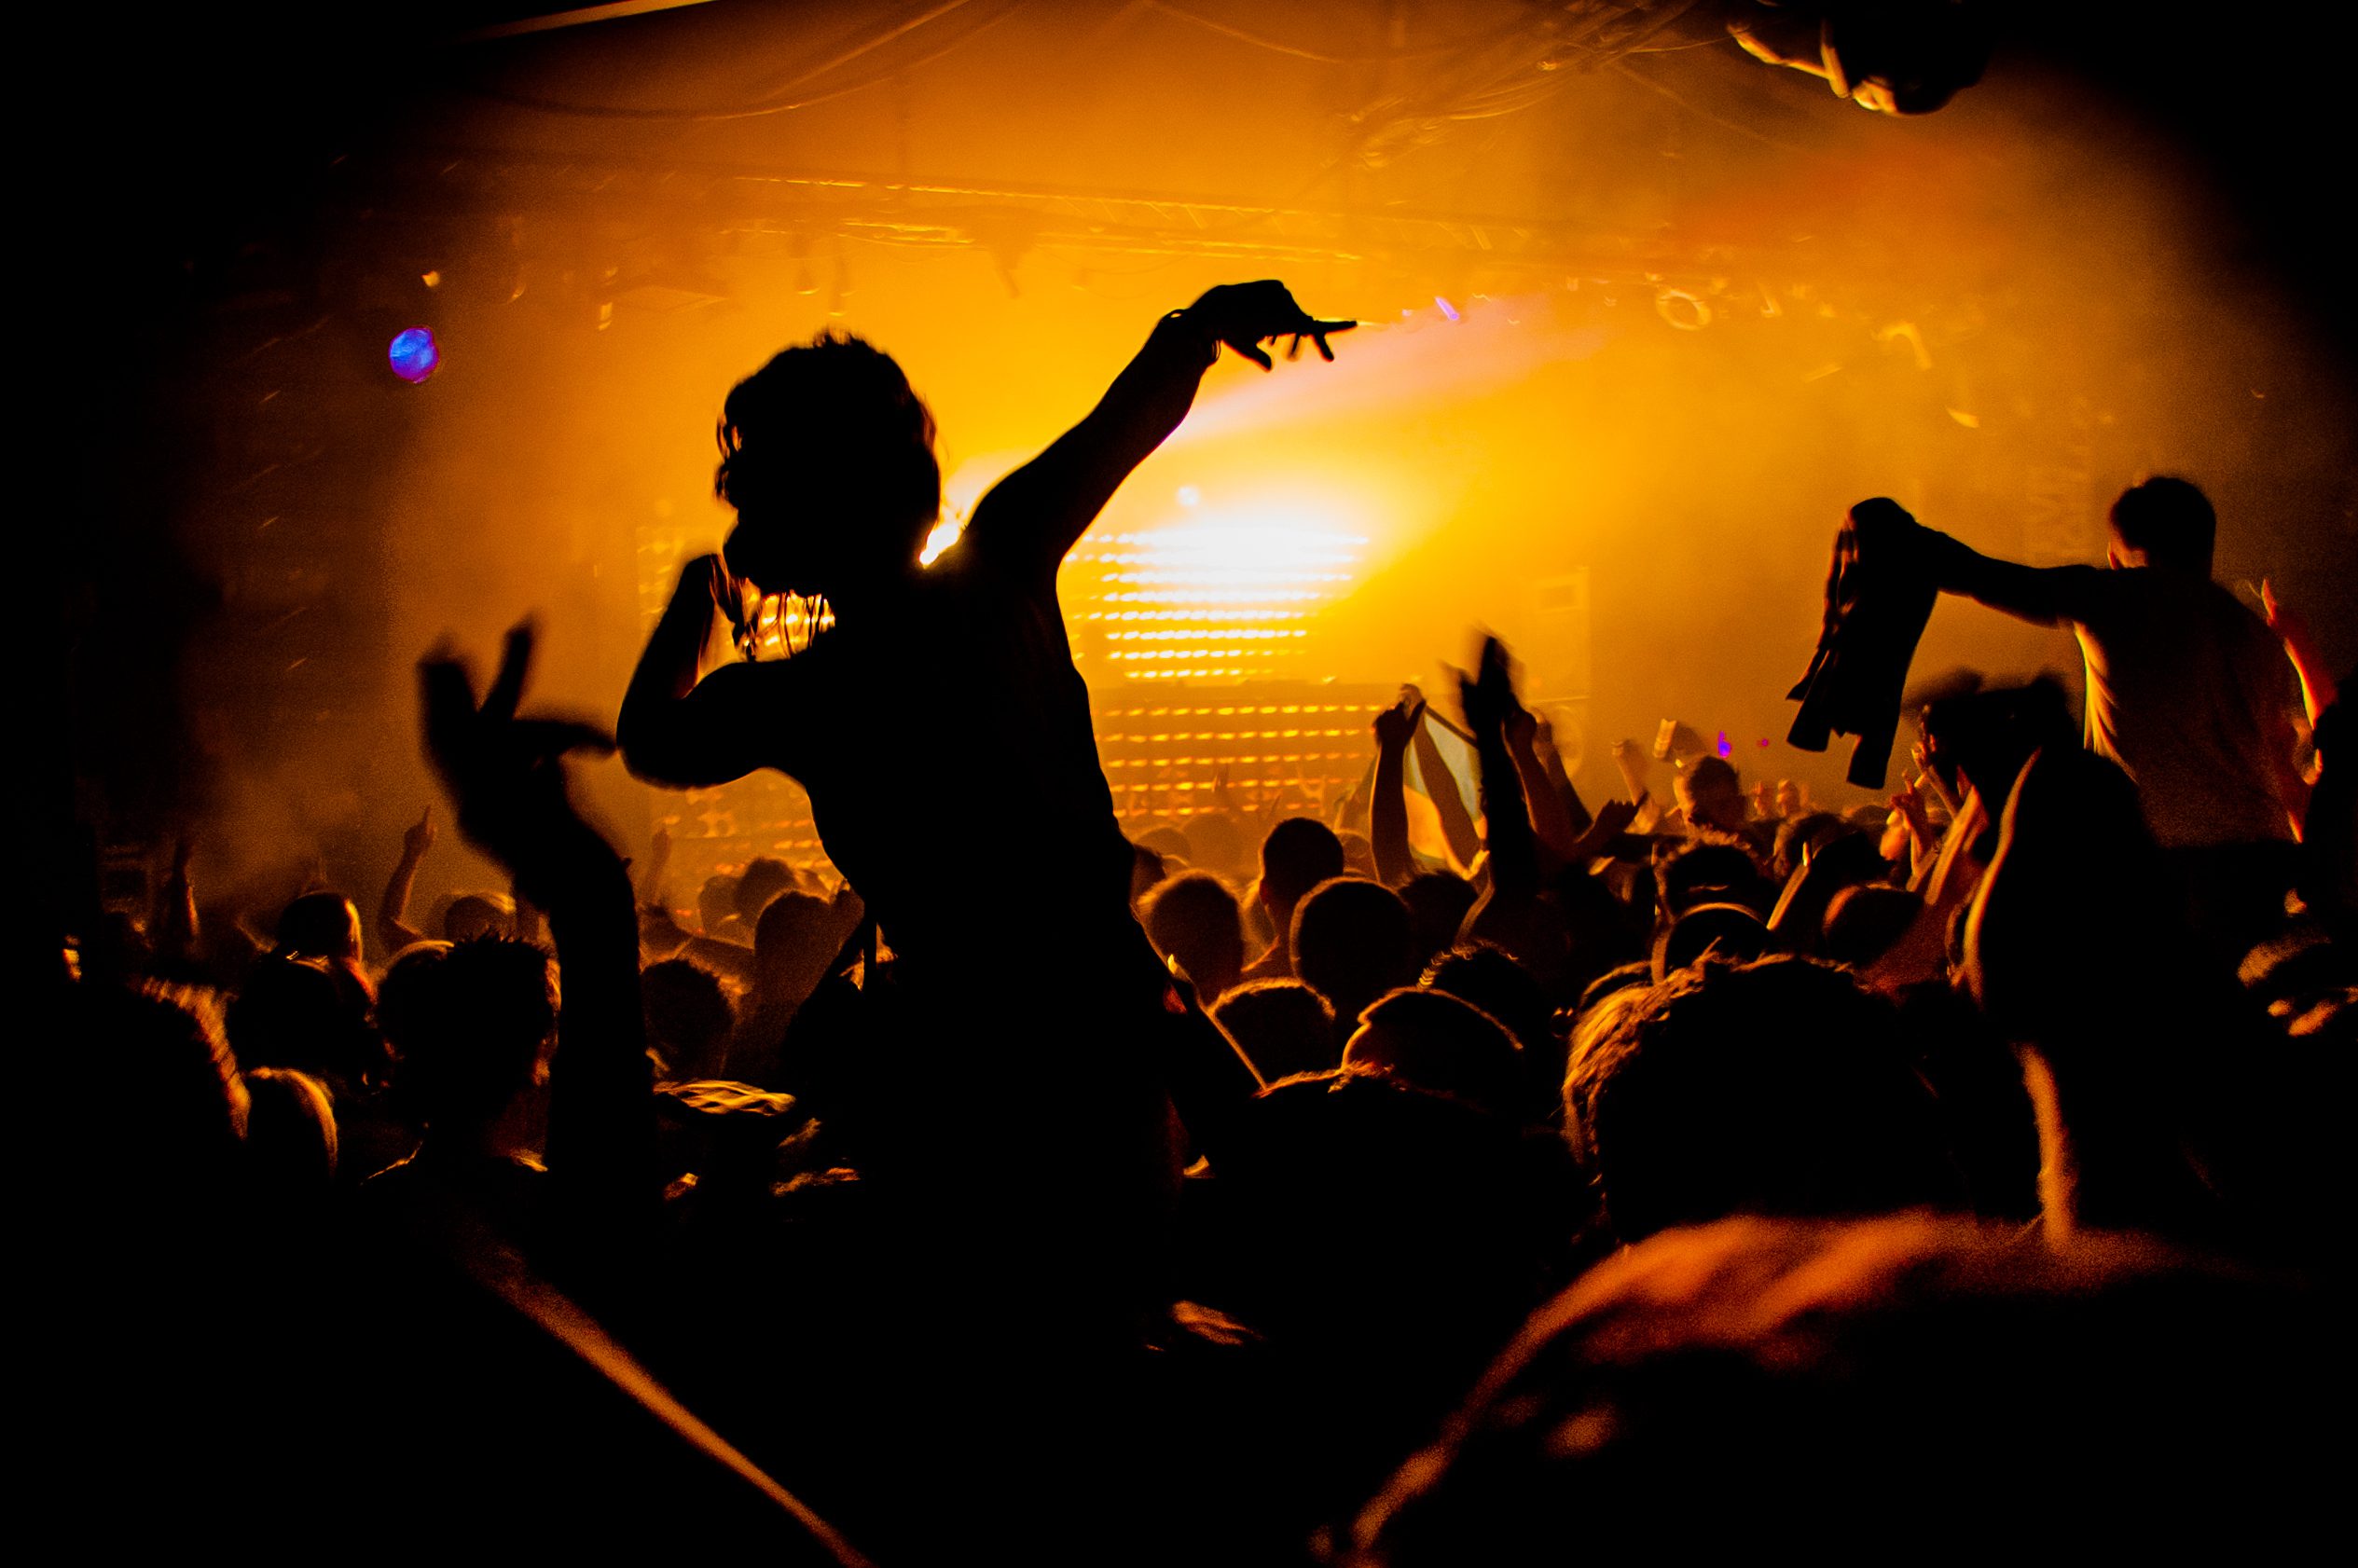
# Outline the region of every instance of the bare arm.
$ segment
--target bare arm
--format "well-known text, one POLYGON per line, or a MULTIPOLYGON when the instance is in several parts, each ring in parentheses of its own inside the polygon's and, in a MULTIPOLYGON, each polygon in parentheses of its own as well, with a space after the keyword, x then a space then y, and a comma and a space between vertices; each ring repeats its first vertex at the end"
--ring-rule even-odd
POLYGON ((1569 863, 1580 832, 1538 753, 1537 719, 1518 703, 1511 711, 1504 733, 1510 755, 1528 806, 1529 818, 1542 859, 1550 870, 1569 863))
POLYGON ((1386 887, 1399 888, 1414 873, 1411 856, 1404 790, 1404 762, 1411 736, 1422 720, 1423 703, 1404 694, 1400 702, 1378 714, 1372 722, 1378 749, 1370 811, 1370 835, 1379 877, 1386 887))
POLYGON ((1935 571, 1941 591, 1961 595, 2020 620, 2046 626, 2089 618, 2090 601, 2101 585, 2102 572, 2089 566, 2035 568, 1985 557, 1948 536, 1928 530, 1935 543, 1935 571))
POLYGON ((1540 883, 1538 845, 1507 733, 1514 712, 1519 710, 1509 678, 1505 648, 1496 638, 1486 639, 1476 674, 1460 681, 1468 726, 1473 734, 1479 759, 1483 832, 1494 898, 1517 899, 1536 896, 1540 883))
POLYGON ((159 889, 151 921, 155 959, 159 975, 183 972, 194 960, 199 934, 199 924, 189 870, 194 846, 186 832, 176 838, 169 871, 159 889))
POLYGON ((381 895, 377 919, 378 937, 387 955, 425 939, 425 934, 407 925, 406 919, 418 868, 435 839, 430 802, 417 823, 404 832, 402 852, 381 895))
POLYGON ((1576 835, 1587 834, 1594 817, 1579 796, 1570 778, 1548 720, 1541 716, 1537 721, 1535 747, 1549 784, 1558 798, 1576 835))
POLYGON ((718 557, 704 556, 689 562, 633 674, 616 723, 616 737, 625 763, 635 777, 671 788, 707 787, 742 777, 772 759, 764 750, 784 737, 768 733, 749 684, 758 678, 748 666, 724 666, 706 675, 702 660, 714 626, 721 572, 718 557))
POLYGON ((1038 457, 996 486, 978 506, 967 531, 979 550, 1005 553, 1053 571, 1128 475, 1179 426, 1222 343, 1268 370, 1272 362, 1256 345, 1280 337, 1311 337, 1330 361, 1325 337, 1355 323, 1310 318, 1277 282, 1216 286, 1188 309, 1166 315, 1090 414, 1038 457))
POLYGON ((2323 713, 2336 703, 2337 695, 2336 682, 2319 650, 2306 618, 2298 611, 2276 598, 2270 583, 2264 581, 2261 589, 2267 623, 2281 640, 2299 681, 2305 715, 2313 730, 2323 713))

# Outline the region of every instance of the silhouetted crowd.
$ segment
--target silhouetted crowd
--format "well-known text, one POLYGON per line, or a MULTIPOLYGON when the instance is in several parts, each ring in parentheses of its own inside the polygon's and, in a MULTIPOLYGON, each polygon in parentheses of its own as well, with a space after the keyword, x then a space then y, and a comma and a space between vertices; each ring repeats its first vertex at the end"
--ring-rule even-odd
MULTIPOLYGON (((152 912, 73 935, 50 1026, 80 1063, 50 1176, 86 1259, 68 1272, 61 1443, 103 1531, 294 1552, 779 1552, 789 1561, 1452 1564, 1786 1548, 1864 1558, 1972 1549, 2289 1553, 2330 1527, 2343 1388, 2344 1080, 2358 1022, 2358 789, 2344 705, 2289 608, 2255 614, 2209 580, 2209 507, 2157 480, 2114 509, 2115 570, 2006 568, 1929 533, 1932 584, 2078 633, 2091 677, 2081 721, 2055 687, 1951 687, 1907 706, 1898 788, 1842 811, 1738 771, 1683 730, 1615 748, 1617 799, 1584 801, 1495 640, 1440 703, 1478 762, 1478 799, 1438 787, 1422 694, 1372 716, 1369 780, 1338 800, 1221 790, 1195 815, 1121 825, 1070 726, 1088 718, 1054 612, 1055 562, 1186 402, 1119 463, 1061 443, 983 508, 920 612, 973 681, 972 711, 910 734, 888 681, 937 651, 861 652, 895 600, 838 562, 820 573, 841 622, 796 659, 655 674, 660 630, 619 731, 633 770, 675 784, 779 765, 808 781, 839 872, 762 859, 683 888, 662 836, 629 861, 572 807, 563 758, 601 736, 518 713, 533 641, 520 627, 487 689, 448 653, 421 665, 422 735, 459 831, 513 878, 412 915, 436 814, 397 833, 372 926, 345 888, 310 887, 280 908, 216 904, 183 849, 152 912), (697 706, 793 681, 796 754, 684 759, 697 706), (1019 761, 972 800, 964 724, 1019 761)), ((1341 326, 1277 314, 1195 337, 1176 311, 1107 404, 1200 374, 1220 345, 1341 326)), ((733 544, 675 600, 683 648, 730 613, 735 577, 783 590, 733 544)), ((753 525, 763 447, 733 396, 726 494, 753 525)))

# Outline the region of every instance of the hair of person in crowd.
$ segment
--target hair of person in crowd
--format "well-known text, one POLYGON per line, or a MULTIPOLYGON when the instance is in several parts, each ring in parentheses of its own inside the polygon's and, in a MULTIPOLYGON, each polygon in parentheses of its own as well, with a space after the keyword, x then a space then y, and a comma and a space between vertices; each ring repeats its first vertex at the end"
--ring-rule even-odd
POLYGON ((1384 1070, 1430 1093, 1446 1094, 1513 1121, 1524 1121, 1529 1107, 1529 1077, 1521 1046, 1501 1023, 1463 998, 1435 990, 1403 988, 1387 993, 1364 1009, 1342 1052, 1344 1067, 1384 1070))
POLYGON ((738 876, 732 899, 734 912, 747 929, 752 928, 770 901, 780 893, 797 886, 794 873, 784 860, 762 855, 750 860, 738 876))
POLYGON ((2164 568, 2209 575, 2213 566, 2217 525, 2215 511, 2206 495, 2193 483, 2174 476, 2153 476, 2129 488, 2112 503, 2108 516, 2112 559, 2120 566, 2164 568))
POLYGON ((1962 1181, 1942 1135, 1931 1093, 1912 1065, 1896 1011, 1845 971, 1816 960, 1778 955, 1741 965, 1703 964, 1675 972, 1626 1004, 1615 1028, 1577 1038, 1565 1085, 1566 1126, 1594 1177, 1615 1233, 1631 1243, 1667 1228, 1743 1214, 1829 1217, 1965 1205, 1962 1181))
POLYGON ((1261 851, 1261 896, 1276 928, 1282 934, 1289 928, 1296 904, 1318 884, 1344 874, 1345 864, 1340 841, 1331 828, 1312 818, 1284 818, 1270 829, 1261 851))
POLYGON ((380 989, 379 1020, 399 1056, 395 1082, 402 1100, 430 1133, 461 1134, 491 1124, 539 1076, 558 1015, 557 974, 548 955, 537 946, 510 938, 481 937, 439 948, 419 945, 393 966, 380 989))
POLYGON ((1341 1041, 1337 1037, 1335 1013, 1325 998, 1306 984, 1295 980, 1271 979, 1245 983, 1226 992, 1210 1008, 1211 1016, 1268 1082, 1302 1074, 1331 1071, 1341 1064, 1341 1041))
POLYGON ((1346 874, 1322 881, 1295 905, 1289 941, 1296 976, 1326 998, 1339 1019, 1353 1017, 1383 993, 1413 983, 1417 973, 1408 908, 1395 893, 1373 881, 1346 874))
POLYGON ((1447 871, 1429 871, 1413 875, 1399 890, 1410 911, 1415 948, 1424 962, 1455 945, 1462 927, 1480 892, 1468 879, 1447 871))
POLYGON ((362 956, 362 930, 358 910, 350 899, 330 890, 303 894, 285 907, 274 932, 280 947, 294 956, 357 962, 362 956))
POLYGON ((1845 1223, 1737 1219, 1657 1236, 1599 1264, 1528 1322, 1434 1446, 1404 1464, 1331 1560, 1353 1568, 1419 1568, 1542 1561, 1534 1544, 1563 1541, 1567 1498, 1611 1500, 1579 1518, 1579 1539, 1606 1556, 1652 1554, 1674 1518, 1687 1545, 1731 1554, 1756 1549, 1764 1525, 1839 1475, 1842 1503, 1811 1526, 1820 1547, 1840 1558, 1872 1555, 1924 1529, 1925 1478, 1937 1476, 1944 1542, 2000 1556, 2029 1541, 2143 1555, 2298 1556, 2328 1523, 2333 1460, 2314 1436, 2338 1405, 2321 1370, 2346 1339, 2323 1296, 2282 1276, 2249 1272, 2135 1235, 2081 1235, 2050 1246, 1953 1218, 1907 1216, 1845 1223), (1712 1506, 1689 1518, 1705 1478, 1712 1506))
POLYGON ((807 343, 785 349, 729 392, 716 434, 722 456, 715 476, 715 494, 740 515, 725 553, 729 571, 770 592, 831 593, 913 560, 940 515, 942 493, 933 418, 894 359, 858 337, 823 329, 807 343))
POLYGON ((1236 984, 1246 961, 1245 940, 1240 907, 1234 895, 1216 877, 1207 873, 1190 871, 1165 880, 1150 891, 1142 904, 1142 923, 1158 954, 1179 966, 1207 1005, 1236 984))

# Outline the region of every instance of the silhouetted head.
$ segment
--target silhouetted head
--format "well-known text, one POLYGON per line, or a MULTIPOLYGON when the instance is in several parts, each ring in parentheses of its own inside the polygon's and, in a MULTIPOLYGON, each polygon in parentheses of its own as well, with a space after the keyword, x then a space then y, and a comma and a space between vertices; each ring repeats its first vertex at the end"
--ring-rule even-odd
POLYGON ((2110 510, 2111 557, 2117 566, 2159 567, 2208 575, 2212 570, 2216 532, 2215 512, 2205 494, 2190 481, 2157 475, 2129 488, 2118 497, 2110 510))
POLYGON ((1468 1001, 1438 991, 1403 989, 1391 992, 1366 1008, 1344 1049, 1344 1068, 1381 1068, 1427 1092, 1446 1094, 1514 1121, 1524 1120, 1527 1080, 1521 1049, 1505 1026, 1468 1001))
POLYGON ((83 1195, 101 1205, 117 1202, 172 1210, 208 1204, 225 1195, 238 1169, 250 1100, 214 1005, 204 996, 151 984, 140 990, 84 983, 69 992, 69 1038, 107 1075, 103 1157, 83 1161, 78 1174, 95 1186, 83 1195))
POLYGON ((1414 948, 1421 960, 1455 946, 1460 930, 1479 894, 1469 881, 1448 871, 1417 873, 1398 890, 1410 910, 1414 948))
POLYGON ((1208 1004, 1234 983, 1245 961, 1242 918, 1236 898, 1216 878, 1206 873, 1189 872, 1160 884, 1146 896, 1141 919, 1157 953, 1176 961, 1197 987, 1200 998, 1208 1004))
POLYGON ((514 928, 514 903, 504 895, 463 894, 451 900, 444 912, 441 924, 443 939, 449 942, 463 942, 488 935, 499 936, 511 933, 514 928))
POLYGON ((1742 842, 1731 835, 1703 832, 1675 846, 1657 867, 1660 897, 1664 915, 1672 917, 1700 902, 1739 902, 1754 908, 1765 919, 1774 901, 1777 889, 1761 875, 1758 862, 1742 842))
POLYGON ((735 911, 748 928, 754 926, 772 899, 783 891, 797 886, 793 873, 783 860, 765 856, 752 858, 738 876, 733 901, 735 911))
POLYGON ((1594 1038, 1580 1031, 1565 1080, 1567 1130, 1595 1176, 1616 1234, 1631 1243, 1662 1229, 1740 1214, 1832 1216, 1869 1214, 1920 1205, 1963 1206, 1962 1182, 1948 1154, 1930 1092, 1915 1072, 1896 1011, 1838 968, 1800 957, 1770 957, 1741 966, 1706 965, 1678 972, 1628 1002, 1617 1026, 1594 1038))
POLYGON ((1505 1025, 1526 1052, 1553 1052, 1559 1050, 1552 1024, 1552 1011, 1547 994, 1533 975, 1504 950, 1487 942, 1469 942, 1439 957, 1427 967, 1422 978, 1422 986, 1464 999, 1505 1025))
POLYGON ((1742 828, 1749 818, 1749 806, 1744 796, 1735 769, 1723 759, 1705 755, 1678 772, 1675 783, 1675 798, 1690 827, 1705 827, 1732 832, 1742 828))
POLYGON ((1321 996, 1297 980, 1267 980, 1248 983, 1227 993, 1211 1008, 1211 1016, 1269 1083, 1293 1075, 1330 1071, 1340 1064, 1340 1042, 1336 1038, 1332 1010, 1321 996))
POLYGON ((1651 976, 1657 981, 1711 956, 1731 964, 1758 958, 1767 949, 1769 931, 1758 913, 1745 905, 1730 902, 1703 902, 1691 905, 1660 931, 1655 942, 1651 976))
POLYGON ((338 983, 324 962, 275 956, 258 961, 249 972, 228 1011, 228 1034, 242 1066, 285 1067, 326 1076, 349 1084, 357 1083, 374 1062, 373 1039, 365 996, 338 983))
POLYGON ((730 571, 766 592, 833 596, 891 581, 912 571, 941 509, 941 483, 931 417, 895 361, 860 338, 824 330, 808 344, 787 349, 731 391, 717 433, 722 454, 714 490, 739 514, 724 552, 730 571))
POLYGON ((1891 950, 1921 916, 1924 905, 1921 894, 1882 884, 1867 884, 1842 888, 1828 902, 1820 954, 1829 961, 1862 970, 1891 950))
POLYGON ((1276 823, 1265 837, 1262 849, 1261 898, 1281 935, 1286 930, 1297 902, 1317 884, 1344 873, 1344 862, 1340 840, 1325 824, 1309 818, 1290 818, 1276 823))
POLYGON ((1896 1541, 1934 1539, 1969 1558, 2005 1557, 2030 1541, 2098 1542, 2133 1557, 2279 1559, 2302 1555, 2338 1506, 2333 1458, 2313 1433, 2338 1417, 2347 1334, 2330 1294, 2293 1280, 2173 1252, 2145 1236, 2092 1234, 2026 1247, 2016 1230, 1910 1217, 1844 1224, 1739 1220, 1661 1236, 1599 1264, 1528 1323, 1433 1448, 1412 1458, 1358 1522, 1344 1568, 1430 1568, 1565 1561, 1661 1557, 1671 1533, 1679 1555, 1749 1556, 1802 1499, 1838 1490, 1841 1503, 1811 1519, 1812 1548, 1841 1561, 1882 1554, 1896 1541))
POLYGON ((705 935, 742 941, 750 939, 750 928, 736 916, 737 876, 724 873, 716 873, 706 880, 696 896, 700 926, 705 935))
POLYGON ((763 1002, 799 1001, 817 986, 841 944, 830 903, 807 893, 787 890, 769 901, 753 930, 757 990, 763 1002))
POLYGON ((1133 842, 1153 850, 1164 857, 1166 863, 1174 860, 1192 865, 1194 860, 1193 849, 1186 833, 1170 824, 1158 824, 1138 833, 1133 842))
POLYGON ((716 975, 689 960, 674 957, 650 966, 641 972, 641 995, 649 1043, 661 1058, 671 1081, 690 1081, 724 1077, 728 1042, 736 1022, 733 1009, 716 975))
POLYGON ((242 1075, 250 1099, 245 1140, 249 1175, 265 1196, 296 1201, 323 1196, 335 1179, 338 1152, 338 1129, 331 1098, 324 1084, 310 1075, 284 1068, 260 1067, 242 1075))
MULTIPOLYGON (((1382 1346, 1384 1354, 1352 1365, 1347 1396, 1379 1407, 1400 1391, 1372 1397, 1387 1379, 1414 1376, 1427 1357, 1487 1356, 1501 1318, 1509 1326, 1528 1308, 1535 1248, 1561 1235, 1562 1217, 1544 1213, 1548 1192, 1533 1180, 1515 1125, 1453 1096, 1427 1092, 1394 1072, 1345 1069, 1274 1083, 1241 1112, 1234 1144, 1223 1153, 1220 1180, 1236 1201, 1239 1307, 1281 1342, 1382 1346)), ((1463 1364, 1448 1368, 1452 1399, 1467 1382, 1463 1364)), ((1437 995, 1411 993, 1427 1003, 1463 1007, 1437 995)))
POLYGON ((1386 991, 1413 983, 1419 969, 1412 946, 1409 913, 1400 898, 1378 883, 1343 875, 1320 883, 1298 902, 1290 928, 1289 946, 1296 976, 1326 997, 1339 1018, 1350 1018, 1386 991))
POLYGON ((388 971, 380 990, 379 1019, 400 1059, 394 1081, 409 1109, 434 1132, 452 1132, 494 1121, 515 1097, 533 1083, 558 1013, 556 973, 547 955, 535 945, 508 938, 486 937, 446 946, 416 944, 388 971))
POLYGON ((1775 834, 1770 874, 1777 885, 1783 887, 1802 865, 1807 853, 1849 830, 1849 824, 1838 814, 1820 812, 1809 812, 1782 820, 1775 834))
POLYGON ((332 891, 315 891, 299 896, 287 906, 277 924, 275 937, 279 945, 294 956, 357 960, 362 956, 362 934, 358 913, 351 900, 332 891))

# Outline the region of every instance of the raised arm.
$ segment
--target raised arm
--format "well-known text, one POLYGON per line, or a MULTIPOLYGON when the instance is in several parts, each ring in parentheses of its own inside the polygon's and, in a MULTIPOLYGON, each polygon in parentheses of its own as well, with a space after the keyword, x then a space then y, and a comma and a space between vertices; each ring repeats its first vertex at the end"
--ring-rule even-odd
POLYGON ((1941 591, 1964 596, 2011 616, 2037 625, 2051 626, 2089 617, 2089 605, 2103 583, 2100 570, 2086 566, 2035 568, 1983 556, 1951 537, 1927 529, 1935 578, 1941 591))
POLYGON ((406 918, 418 869, 435 838, 430 802, 417 822, 404 832, 402 852, 382 892, 377 917, 377 931, 379 942, 388 956, 423 939, 425 934, 407 925, 406 918))
POLYGON ((1407 884, 1415 867, 1411 853, 1404 788, 1405 758, 1410 742, 1423 717, 1423 701, 1404 692, 1399 702, 1376 715, 1372 725, 1378 748, 1370 808, 1370 836, 1379 877, 1384 885, 1396 889, 1407 884))
POLYGON ((1550 785, 1559 801, 1576 836, 1587 834, 1595 818, 1579 794, 1570 778, 1554 738, 1551 724, 1543 715, 1537 719, 1535 747, 1550 785))
POLYGON ((1517 700, 1510 708, 1505 736, 1513 765, 1528 805, 1529 816, 1547 869, 1551 871, 1570 862, 1581 832, 1538 752, 1538 720, 1517 700))
POLYGON ((1512 691, 1505 648, 1495 637, 1485 640, 1476 673, 1460 681, 1467 724, 1474 738, 1479 764, 1484 843, 1494 897, 1516 899, 1536 896, 1540 884, 1538 849, 1520 775, 1512 756, 1507 730, 1520 706, 1512 691))
POLYGON ((549 1162, 572 1223, 588 1227, 651 1204, 653 1109, 640 989, 637 919, 626 863, 571 805, 563 758, 574 749, 612 750, 612 742, 586 724, 515 716, 531 661, 533 634, 528 624, 510 632, 499 674, 478 704, 472 672, 450 653, 431 653, 420 666, 426 749, 456 807, 461 832, 512 873, 518 894, 546 911, 562 973, 563 999, 550 1084, 549 1162))
POLYGON ((781 726, 765 723, 749 684, 758 678, 748 666, 723 666, 706 672, 705 656, 727 579, 717 556, 703 556, 688 562, 633 674, 616 724, 616 740, 626 765, 635 777, 671 788, 707 787, 731 781, 775 759, 781 726))
POLYGON ((1313 339, 1325 360, 1333 359, 1325 338, 1356 323, 1310 318, 1276 281, 1214 287, 1192 306, 1165 316, 1091 413, 1037 458, 1001 481, 979 503, 966 531, 972 548, 1019 558, 1054 571, 1129 474, 1179 426, 1222 343, 1268 370, 1273 363, 1259 344, 1283 337, 1313 339))
POLYGON ((2280 638, 2299 681, 2305 716, 2312 728, 2337 699, 2337 684, 2303 614, 2275 596, 2271 583, 2264 580, 2260 587, 2267 624, 2280 638))

